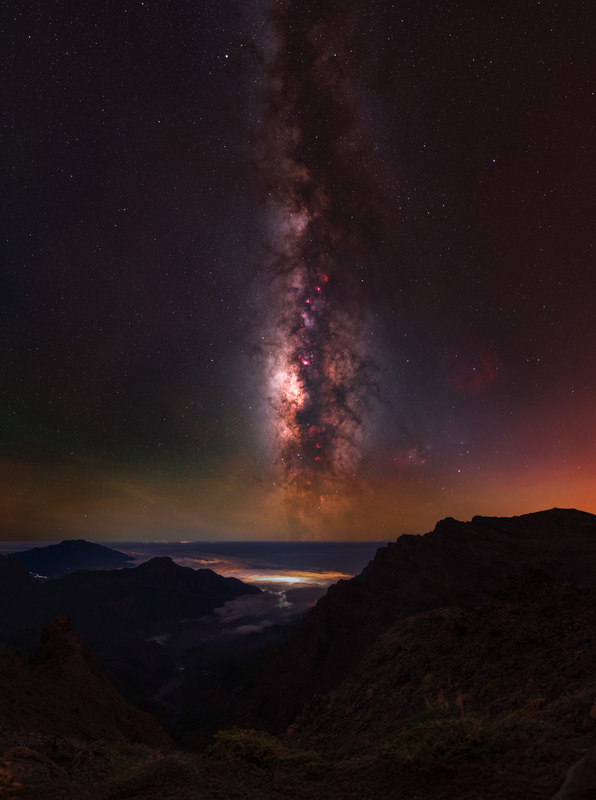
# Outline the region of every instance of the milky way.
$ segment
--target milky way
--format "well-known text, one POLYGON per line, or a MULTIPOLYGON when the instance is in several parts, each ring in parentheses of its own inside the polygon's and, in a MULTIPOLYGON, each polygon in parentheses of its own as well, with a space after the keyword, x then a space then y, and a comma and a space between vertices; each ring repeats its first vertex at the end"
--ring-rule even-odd
POLYGON ((373 210, 369 177, 366 170, 367 138, 357 123, 357 102, 351 67, 354 52, 362 48, 358 27, 345 4, 335 4, 332 13, 321 5, 289 4, 271 13, 263 42, 264 85, 267 89, 264 107, 262 175, 267 190, 265 199, 268 249, 263 269, 268 316, 257 336, 265 374, 269 416, 269 430, 278 485, 284 490, 294 515, 301 519, 310 512, 331 509, 353 478, 362 453, 364 436, 379 390, 370 316, 364 300, 371 259, 370 235, 373 210))

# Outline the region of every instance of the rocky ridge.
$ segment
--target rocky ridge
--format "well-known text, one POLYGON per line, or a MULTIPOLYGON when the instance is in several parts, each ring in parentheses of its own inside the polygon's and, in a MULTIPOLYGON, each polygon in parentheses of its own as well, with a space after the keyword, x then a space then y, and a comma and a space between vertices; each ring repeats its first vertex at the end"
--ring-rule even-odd
MULTIPOLYGON (((213 752, 199 756, 172 751, 161 741, 161 752, 133 743, 141 737, 133 722, 110 696, 108 721, 89 706, 80 709, 92 722, 81 730, 67 693, 79 689, 80 659, 93 667, 93 658, 64 618, 46 627, 33 670, 56 661, 46 675, 53 698, 66 699, 64 717, 52 719, 58 705, 38 708, 37 733, 21 732, 0 718, 0 795, 15 800, 43 797, 49 800, 201 800, 282 800, 290 795, 298 800, 318 800, 322 795, 344 800, 553 800, 592 800, 596 793, 596 691, 593 668, 596 640, 592 633, 596 607, 596 590, 557 584, 536 569, 506 579, 503 589, 471 613, 453 607, 402 619, 373 646, 352 678, 327 696, 313 699, 282 741, 249 731, 228 731, 213 752), (422 750, 420 732, 443 724, 443 733, 465 723, 465 753, 453 758, 443 740, 425 738, 422 750), (491 733, 482 752, 474 753, 470 747, 483 740, 479 730, 491 733), (104 735, 97 742, 95 723, 104 735), (323 758, 307 750, 316 747, 323 758)), ((95 689, 106 696, 107 686, 95 684, 95 689)))
MULTIPOLYGON (((495 786, 515 773, 521 787, 523 780, 549 798, 563 783, 567 770, 589 749, 596 746, 596 589, 557 584, 539 570, 529 569, 520 576, 505 577, 503 589, 470 613, 453 607, 420 614, 400 620, 372 646, 352 676, 327 695, 313 697, 282 740, 287 745, 320 752, 325 758, 376 758, 405 751, 427 726, 441 720, 446 729, 468 719, 495 735, 494 747, 482 759, 492 765, 495 786)), ((436 780, 463 786, 476 767, 467 763, 464 771, 442 774, 440 769, 445 750, 439 746, 405 757, 410 769, 438 769, 436 780)), ((596 781, 590 789, 596 793, 596 781)))
MULTIPOLYGON (((0 557, 0 641, 13 647, 20 647, 28 655, 33 653, 40 628, 60 614, 65 614, 91 647, 109 678, 129 703, 159 716, 160 722, 178 737, 180 710, 153 699, 165 687, 179 686, 207 668, 214 673, 215 682, 223 655, 219 651, 218 627, 201 619, 228 601, 245 594, 260 594, 261 590, 234 578, 225 578, 208 569, 195 570, 177 565, 169 557, 155 558, 135 568, 106 571, 78 571, 41 584, 32 580, 19 560, 0 557)), ((252 691, 254 671, 246 677, 245 703, 252 691)), ((238 697, 226 690, 231 687, 222 687, 226 708, 238 697)), ((216 711, 223 701, 219 694, 213 702, 216 711)), ((267 637, 263 636, 262 650, 266 649, 267 637)), ((181 706, 188 706, 187 698, 181 698, 181 706)), ((224 646, 229 637, 220 637, 224 646)))
POLYGON ((0 724, 10 729, 21 729, 51 736, 70 736, 82 741, 108 741, 121 740, 146 744, 167 752, 175 748, 174 742, 160 727, 154 717, 128 705, 105 675, 94 654, 66 616, 62 615, 42 629, 41 642, 30 662, 13 649, 0 644, 0 724))
POLYGON ((589 717, 591 692, 596 692, 596 589, 556 583, 540 571, 530 568, 520 575, 506 577, 502 589, 470 613, 453 607, 414 615, 399 621, 371 647, 352 676, 327 695, 313 697, 285 736, 286 743, 314 749, 328 755, 358 740, 361 752, 377 752, 382 743, 389 739, 410 716, 432 706, 451 705, 454 712, 490 720, 510 718, 516 721, 528 718, 557 719, 557 712, 550 705, 558 699, 586 695, 572 707, 566 707, 566 723, 590 733, 596 729, 596 721, 589 717))
POLYGON ((572 509, 553 509, 511 518, 474 517, 471 522, 462 522, 449 518, 440 521, 432 532, 419 536, 404 536, 380 549, 363 573, 350 581, 340 581, 331 587, 310 613, 305 626, 284 646, 271 651, 258 678, 254 698, 254 725, 277 733, 282 733, 314 694, 326 695, 354 671, 367 650, 377 638, 400 619, 434 609, 451 606, 470 610, 501 588, 504 577, 521 573, 524 567, 538 568, 553 580, 588 585, 596 583, 596 516, 572 509))

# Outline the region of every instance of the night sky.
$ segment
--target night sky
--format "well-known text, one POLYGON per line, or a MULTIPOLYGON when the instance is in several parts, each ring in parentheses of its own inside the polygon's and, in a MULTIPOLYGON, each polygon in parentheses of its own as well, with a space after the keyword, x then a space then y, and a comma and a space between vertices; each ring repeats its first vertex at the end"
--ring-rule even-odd
POLYGON ((403 533, 425 533, 439 518, 521 514, 557 506, 596 512, 596 11, 590 2, 400 3, 354 0, 98 1, 14 1, 4 5, 2 24, 1 262, 0 535, 1 539, 393 539, 403 533))

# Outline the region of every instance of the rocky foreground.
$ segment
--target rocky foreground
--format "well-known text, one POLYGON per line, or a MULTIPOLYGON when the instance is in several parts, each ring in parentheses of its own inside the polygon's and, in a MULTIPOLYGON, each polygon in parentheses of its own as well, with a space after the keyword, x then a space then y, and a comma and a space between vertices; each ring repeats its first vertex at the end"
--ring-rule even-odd
POLYGON ((553 509, 511 518, 474 517, 469 523, 449 518, 440 521, 433 531, 421 536, 406 535, 378 550, 376 556, 358 577, 332 585, 310 613, 305 626, 284 646, 270 651, 256 684, 252 722, 255 726, 279 734, 283 733, 307 701, 316 694, 325 695, 354 672, 370 646, 398 620, 425 611, 452 606, 471 610, 500 588, 505 576, 520 574, 525 567, 538 568, 555 581, 587 586, 596 584, 596 516, 573 509, 553 509))
POLYGON ((63 615, 42 629, 41 642, 32 658, 27 660, 19 652, 0 644, 0 724, 7 730, 25 730, 49 737, 71 737, 82 742, 123 740, 138 742, 167 751, 175 749, 175 743, 162 729, 153 716, 130 706, 118 693, 103 671, 94 654, 80 634, 74 630, 69 619, 63 615))
MULTIPOLYGON (((596 743, 596 589, 557 584, 537 569, 528 571, 505 579, 503 588, 471 613, 453 607, 404 618, 374 644, 353 675, 328 695, 313 697, 283 739, 285 745, 314 750, 330 758, 358 755, 361 759, 394 757, 413 768, 433 771, 438 784, 442 781, 464 788, 470 782, 488 797, 550 797, 560 788, 568 768, 596 743), (481 786, 488 770, 493 788, 481 786)), ((592 782, 589 797, 596 797, 596 774, 592 782)))
POLYGON ((80 636, 63 617, 43 630, 42 643, 30 665, 8 648, 0 652, 0 797, 21 800, 36 798, 70 800, 270 800, 336 798, 340 800, 527 800, 592 800, 596 795, 596 589, 557 583, 536 569, 506 579, 503 588, 471 613, 454 607, 418 614, 400 621, 373 645, 353 676, 328 695, 313 698, 282 740, 250 730, 222 731, 213 747, 199 755, 179 752, 150 716, 129 707, 116 693, 80 636))

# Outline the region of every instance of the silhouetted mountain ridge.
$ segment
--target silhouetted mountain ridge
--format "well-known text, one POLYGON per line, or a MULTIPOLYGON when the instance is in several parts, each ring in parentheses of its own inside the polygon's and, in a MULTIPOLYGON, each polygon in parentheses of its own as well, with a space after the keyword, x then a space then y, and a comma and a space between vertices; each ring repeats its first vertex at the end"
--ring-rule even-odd
POLYGON ((596 583, 596 516, 573 509, 553 509, 516 517, 504 518, 475 516, 469 523, 447 518, 438 522, 433 531, 423 535, 406 535, 378 550, 374 558, 358 577, 331 586, 309 614, 305 626, 285 645, 269 652, 256 683, 254 725, 280 733, 291 723, 306 701, 315 694, 327 694, 354 671, 369 646, 402 617, 449 606, 473 609, 501 587, 504 576, 518 574, 525 567, 539 568, 553 580, 589 586, 596 583))
POLYGON ((141 638, 157 634, 187 618, 199 618, 241 594, 258 594, 262 591, 235 578, 225 578, 209 569, 195 570, 177 565, 168 557, 155 558, 134 568, 110 570, 80 570, 41 584, 31 580, 18 560, 0 556, 0 624, 3 629, 34 633, 51 619, 63 613, 71 618, 76 629, 89 639, 113 642, 120 638, 141 638))
POLYGON ((100 570, 108 570, 132 566, 131 562, 135 560, 130 556, 108 547, 81 539, 61 541, 59 544, 33 548, 29 550, 9 554, 7 558, 20 560, 27 571, 34 574, 51 578, 55 578, 67 573, 85 569, 100 570))
MULTIPOLYGON (((219 664, 226 650, 242 661, 246 654, 242 647, 243 642, 222 634, 218 621, 212 622, 214 609, 239 596, 261 594, 261 590, 234 578, 226 578, 209 569, 195 570, 177 565, 169 557, 156 557, 134 568, 110 570, 81 570, 41 583, 31 578, 19 560, 0 557, 0 641, 33 654, 39 630, 50 620, 61 614, 68 616, 93 649, 110 679, 129 703, 157 714, 164 725, 173 725, 177 713, 169 707, 151 700, 164 686, 178 685, 191 676, 204 672, 206 662, 215 688, 219 687, 219 664)), ((260 648, 262 653, 269 643, 286 639, 262 635, 260 648)), ((248 677, 250 684, 243 699, 245 703, 251 695, 255 665, 248 677)), ((238 699, 232 691, 230 699, 238 699)))

